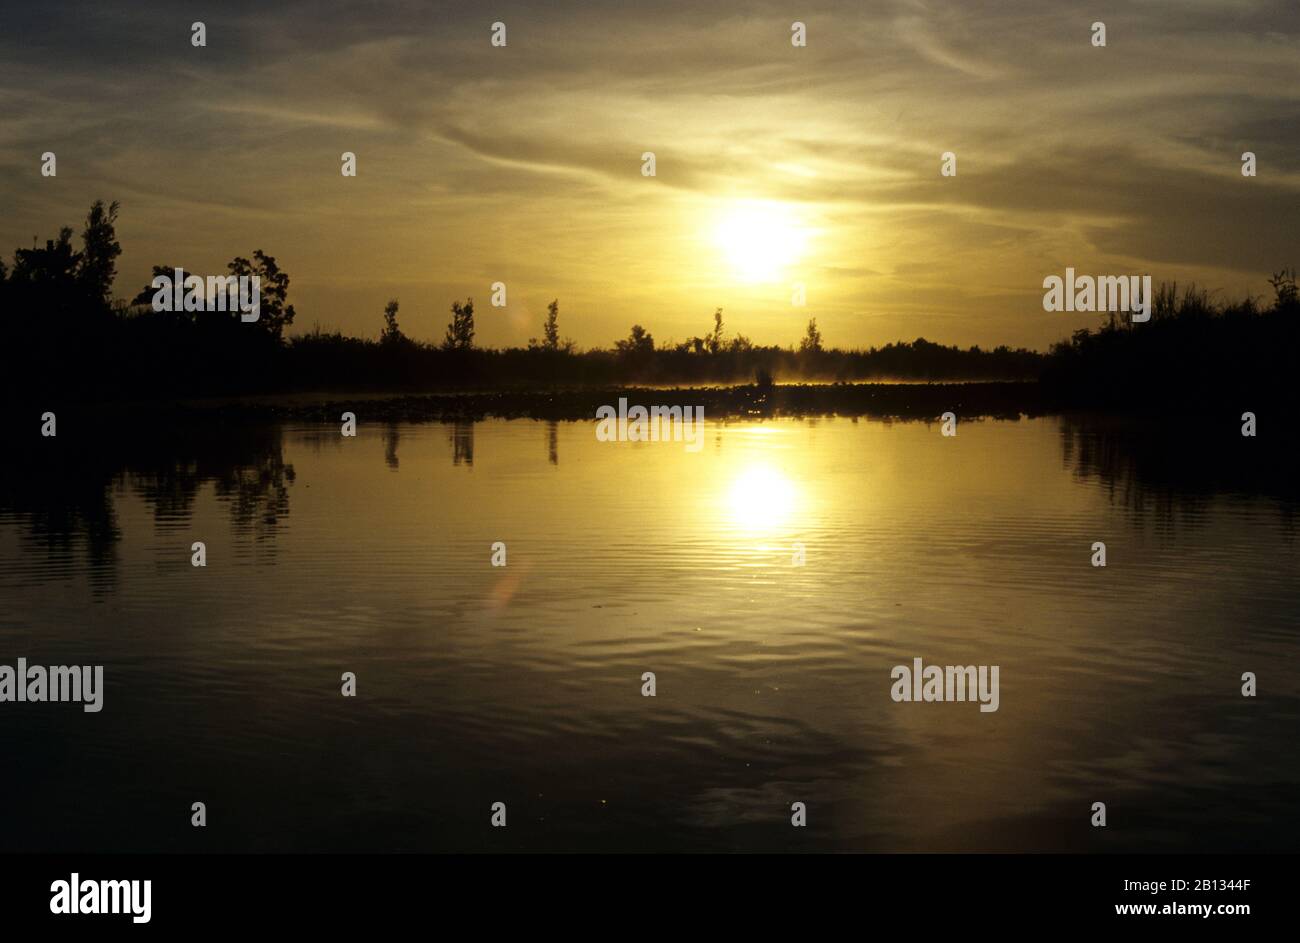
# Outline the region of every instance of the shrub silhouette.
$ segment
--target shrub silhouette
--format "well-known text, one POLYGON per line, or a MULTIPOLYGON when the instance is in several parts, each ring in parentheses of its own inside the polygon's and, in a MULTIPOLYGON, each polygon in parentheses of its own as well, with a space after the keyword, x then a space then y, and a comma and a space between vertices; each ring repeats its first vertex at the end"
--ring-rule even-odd
POLYGON ((473 347, 473 340, 475 333, 472 297, 463 304, 454 301, 451 308, 452 318, 447 327, 442 349, 450 351, 467 351, 473 347))
POLYGON ((1233 303, 1215 302, 1207 291, 1190 284, 1180 292, 1175 282, 1160 283, 1154 291, 1150 322, 1135 323, 1123 316, 1110 315, 1100 328, 1077 330, 1069 340, 1053 345, 1041 378, 1043 388, 1058 404, 1127 410, 1218 409, 1234 413, 1280 405, 1294 399, 1294 372, 1300 321, 1297 313, 1295 273, 1286 269, 1269 279, 1276 295, 1271 306, 1264 309, 1254 297, 1233 303))
POLYGON ((389 346, 404 344, 406 340, 399 327, 397 318, 399 307, 398 299, 392 299, 386 304, 384 312, 385 325, 380 338, 381 344, 389 346))

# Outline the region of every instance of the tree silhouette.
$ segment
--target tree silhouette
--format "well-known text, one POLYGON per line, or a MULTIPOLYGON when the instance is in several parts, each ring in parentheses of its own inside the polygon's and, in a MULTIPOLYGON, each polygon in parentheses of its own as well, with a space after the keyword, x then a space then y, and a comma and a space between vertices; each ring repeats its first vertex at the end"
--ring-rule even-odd
POLYGON ((444 350, 467 350, 473 347, 474 333, 473 301, 470 297, 463 305, 459 302, 453 302, 451 309, 452 313, 452 319, 448 324, 444 341, 442 346, 444 350))
POLYGON ((737 334, 725 348, 732 354, 744 354, 754 350, 754 345, 748 337, 742 334, 737 334))
POLYGON ((805 334, 800 343, 799 349, 801 353, 819 353, 823 351, 822 340, 822 336, 816 325, 816 319, 812 318, 809 322, 805 334))
MULTIPOLYGON (((239 277, 259 277, 260 297, 259 320, 250 324, 259 326, 264 335, 278 342, 282 339, 284 329, 292 323, 296 313, 293 306, 286 304, 290 278, 279 267, 275 259, 259 249, 254 252, 252 261, 238 256, 227 265, 230 274, 239 277)), ((161 277, 174 278, 178 266, 156 265, 152 267, 152 276, 150 284, 141 289, 130 301, 131 306, 150 305, 158 291, 153 287, 152 280, 161 277)), ((171 311, 172 319, 195 321, 199 312, 171 311)), ((240 321, 240 313, 230 308, 232 321, 240 321)), ((187 276, 202 277, 181 266, 181 271, 187 276)))
POLYGON ((631 329, 629 338, 616 341, 616 348, 620 353, 635 355, 645 355, 654 353, 654 344, 653 337, 640 324, 634 324, 631 329))
POLYGON ((1269 283, 1275 292, 1275 306, 1277 310, 1288 310, 1296 307, 1300 299, 1300 288, 1297 284, 1296 269, 1284 269, 1269 278, 1269 283))
POLYGON ((32 290, 34 295, 43 295, 56 303, 67 301, 70 291, 76 280, 76 273, 80 257, 71 246, 72 231, 71 227, 61 227, 58 240, 47 240, 46 248, 19 249, 15 252, 12 282, 32 290))
POLYGON ((709 353, 716 354, 722 349, 723 328, 722 307, 717 307, 714 313, 714 328, 708 336, 707 334, 706 343, 709 353))
POLYGON ((392 299, 387 304, 384 311, 385 327, 381 335, 381 343, 388 345, 395 345, 404 342, 405 338, 398 325, 397 317, 399 308, 398 299, 392 299))
POLYGON ((295 313, 294 306, 286 304, 289 276, 281 271, 274 258, 257 249, 253 254, 254 262, 238 256, 227 265, 230 273, 238 277, 260 277, 260 319, 255 324, 278 342, 282 337, 284 328, 293 323, 295 313))
POLYGON ((546 322, 544 326, 544 349, 554 351, 559 349, 558 314, 558 299, 554 299, 548 306, 548 313, 546 322))
POLYGON ((96 200, 88 214, 82 236, 83 248, 78 265, 77 278, 81 290, 90 303, 106 308, 110 303, 110 296, 116 273, 116 260, 122 251, 115 234, 115 224, 120 204, 115 201, 106 207, 102 200, 96 200))
MULTIPOLYGON (((153 287, 153 279, 165 276, 170 279, 174 277, 177 266, 153 265, 151 273, 151 282, 144 287, 130 300, 129 304, 133 306, 142 305, 152 305, 152 301, 158 290, 153 287)), ((174 313, 184 315, 183 311, 174 313)))

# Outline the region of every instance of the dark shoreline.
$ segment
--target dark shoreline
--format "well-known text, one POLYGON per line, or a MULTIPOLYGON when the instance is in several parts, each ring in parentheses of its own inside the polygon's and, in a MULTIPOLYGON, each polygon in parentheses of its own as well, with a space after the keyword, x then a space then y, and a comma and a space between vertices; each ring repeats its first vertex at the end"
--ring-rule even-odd
POLYGON ((1014 419, 1057 411, 1048 407, 1039 385, 1031 381, 1003 382, 802 384, 795 385, 670 388, 641 387, 436 393, 298 393, 215 398, 63 404, 59 412, 88 417, 110 412, 120 422, 124 417, 203 423, 210 421, 290 422, 337 422, 344 411, 355 412, 358 422, 472 421, 489 418, 523 418, 561 421, 594 420, 599 406, 617 406, 621 397, 630 405, 703 407, 705 417, 717 419, 756 419, 782 417, 861 416, 934 421, 949 411, 962 418, 1014 419))

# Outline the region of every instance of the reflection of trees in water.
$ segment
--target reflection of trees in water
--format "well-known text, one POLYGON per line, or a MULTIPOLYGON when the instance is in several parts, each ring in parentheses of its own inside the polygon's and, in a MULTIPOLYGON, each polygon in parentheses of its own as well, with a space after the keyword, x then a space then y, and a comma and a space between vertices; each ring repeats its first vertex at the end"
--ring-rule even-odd
POLYGON ((271 539, 289 511, 288 490, 295 477, 293 467, 283 461, 281 430, 277 427, 204 425, 200 428, 164 428, 146 423, 148 436, 115 431, 89 440, 77 436, 70 423, 61 423, 59 436, 27 448, 0 467, 0 518, 18 522, 24 550, 45 556, 43 572, 62 572, 70 567, 76 548, 81 548, 94 586, 111 586, 115 573, 120 532, 113 495, 126 487, 146 503, 158 527, 181 528, 191 520, 197 495, 209 483, 236 531, 262 541, 271 539))
POLYGON ((474 437, 474 422, 465 420, 456 420, 450 425, 448 435, 453 447, 453 465, 473 465, 474 437))
POLYGON ((395 470, 399 469, 399 462, 397 451, 400 440, 400 428, 397 422, 389 422, 385 425, 384 436, 385 462, 390 469, 395 470))
POLYGON ((203 486, 210 483, 219 501, 227 506, 232 525, 238 532, 251 534, 260 539, 274 536, 275 527, 288 512, 288 488, 295 479, 294 468, 283 461, 281 429, 277 426, 208 427, 183 436, 163 435, 127 453, 123 469, 136 491, 152 509, 156 521, 182 525, 192 517, 194 501, 203 486))
POLYGON ((1121 418, 1087 414, 1061 416, 1060 429, 1063 464, 1081 479, 1095 479, 1104 485, 1112 499, 1137 515, 1153 514, 1164 524, 1196 519, 1218 496, 1266 497, 1277 501, 1282 518, 1290 531, 1300 492, 1300 483, 1290 473, 1285 444, 1275 438, 1243 437, 1240 433, 1241 421, 1230 416, 1183 418, 1171 420, 1121 418))
POLYGON ((553 465, 558 465, 558 422, 554 420, 550 420, 546 422, 547 430, 547 436, 548 458, 549 463, 553 465))
POLYGON ((78 464, 46 462, 20 454, 9 456, 0 466, 0 521, 18 524, 25 557, 44 557, 44 569, 61 573, 74 565, 74 559, 79 547, 85 558, 84 563, 97 584, 110 583, 116 567, 120 531, 110 497, 115 478, 114 472, 78 464))
POLYGON ((215 492, 219 499, 228 503, 231 520, 237 531, 253 533, 259 541, 273 538, 280 521, 289 514, 288 488, 296 478, 293 466, 284 463, 279 448, 274 453, 260 456, 256 464, 234 466, 214 479, 215 492))

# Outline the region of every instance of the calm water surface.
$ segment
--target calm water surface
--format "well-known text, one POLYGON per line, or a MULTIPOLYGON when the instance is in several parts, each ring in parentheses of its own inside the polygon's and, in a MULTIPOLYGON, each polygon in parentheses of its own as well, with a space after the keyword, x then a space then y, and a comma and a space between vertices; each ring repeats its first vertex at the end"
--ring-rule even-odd
POLYGON ((954 439, 934 425, 843 419, 710 423, 702 452, 669 443, 598 443, 592 423, 506 422, 365 426, 354 440, 319 425, 226 431, 4 473, 0 494, 0 664, 104 664, 107 692, 99 715, 65 704, 0 704, 0 850, 1294 850, 1300 714, 1299 552, 1292 498, 1196 474, 1190 483, 1094 429, 1061 418, 963 423, 954 439), (1000 710, 982 714, 975 703, 893 703, 889 669, 917 657, 929 663, 1000 665, 1000 710), (1108 803, 1109 828, 1088 826, 1092 802, 1108 803), (489 828, 490 805, 508 803, 508 828, 489 828), (1260 697, 1240 696, 1242 671, 1258 673, 1260 697), (190 804, 207 803, 208 828, 190 828, 190 804), (208 567, 190 566, 191 541, 207 542, 208 567), (808 828, 789 826, 793 801, 808 804, 808 828), (507 543, 508 567, 489 566, 493 541, 507 543), (358 697, 340 696, 342 672, 356 672, 358 697), (1107 543, 1108 567, 1089 565, 1096 540, 1107 543), (657 697, 640 695, 644 671, 657 674, 657 697))

